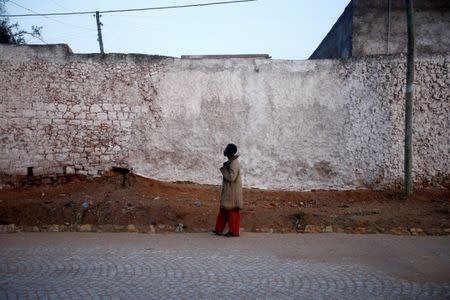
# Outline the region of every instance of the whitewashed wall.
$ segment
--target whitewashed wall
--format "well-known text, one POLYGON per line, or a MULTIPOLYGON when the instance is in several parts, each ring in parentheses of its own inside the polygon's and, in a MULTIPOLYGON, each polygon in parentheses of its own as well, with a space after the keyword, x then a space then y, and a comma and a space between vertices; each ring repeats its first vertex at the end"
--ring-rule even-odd
MULTIPOLYGON (((162 180, 220 184, 219 168, 224 160, 221 152, 229 141, 238 145, 245 174, 245 186, 291 190, 375 188, 391 187, 402 183, 403 155, 403 117, 405 56, 340 60, 295 61, 256 59, 212 59, 192 60, 150 57, 143 55, 73 55, 64 45, 46 47, 0 46, 1 117, 0 172, 7 174, 24 174, 31 165, 36 175, 62 172, 97 175, 114 166, 128 166, 141 175, 162 180)), ((448 179, 450 172, 450 143, 449 56, 418 57, 416 68, 414 119, 414 179, 419 185, 439 184, 448 179)))

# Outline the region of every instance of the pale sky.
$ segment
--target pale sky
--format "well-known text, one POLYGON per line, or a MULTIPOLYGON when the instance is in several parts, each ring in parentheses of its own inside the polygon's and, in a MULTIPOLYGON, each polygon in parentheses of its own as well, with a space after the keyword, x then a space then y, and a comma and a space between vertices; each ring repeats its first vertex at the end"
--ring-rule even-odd
MULTIPOLYGON (((204 54, 234 54, 265 53, 270 55, 275 59, 307 59, 316 48, 342 13, 350 0, 260 0, 253 2, 214 6, 138 12, 104 14, 101 18, 104 47, 106 53, 137 53, 173 56, 204 54)), ((99 51, 95 18, 92 14, 79 16, 65 16, 10 18, 13 22, 18 22, 23 29, 30 29, 32 25, 43 26, 42 37, 47 44, 67 43, 75 53, 95 53, 99 51)), ((39 13, 87 11, 138 8, 216 2, 220 0, 130 0, 126 1, 106 0, 80 0, 76 1, 62 0, 12 0, 6 3, 7 14, 22 14, 31 13, 29 10, 39 13), (29 8, 27 10, 17 5, 29 8)), ((43 44, 39 40, 28 38, 29 43, 43 44)))

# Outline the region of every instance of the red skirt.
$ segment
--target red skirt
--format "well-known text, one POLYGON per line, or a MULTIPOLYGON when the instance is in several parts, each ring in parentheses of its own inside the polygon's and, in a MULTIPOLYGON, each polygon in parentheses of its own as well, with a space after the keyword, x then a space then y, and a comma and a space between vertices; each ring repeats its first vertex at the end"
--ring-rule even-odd
POLYGON ((220 208, 217 218, 216 223, 215 232, 220 233, 222 233, 228 221, 229 231, 229 233, 234 236, 239 236, 240 226, 240 214, 239 210, 235 209, 231 210, 227 210, 222 208, 220 208))

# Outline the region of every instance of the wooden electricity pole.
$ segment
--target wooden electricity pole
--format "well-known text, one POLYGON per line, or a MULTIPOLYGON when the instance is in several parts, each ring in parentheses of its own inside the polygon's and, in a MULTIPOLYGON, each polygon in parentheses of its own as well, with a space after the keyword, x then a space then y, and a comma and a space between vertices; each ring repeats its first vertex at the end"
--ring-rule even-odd
POLYGON ((413 107, 413 92, 414 70, 415 35, 414 29, 413 0, 406 0, 407 32, 408 39, 407 44, 407 64, 406 83, 405 106, 405 134, 404 157, 404 183, 406 196, 411 196, 413 191, 412 168, 412 163, 413 159, 412 154, 412 129, 413 107))
POLYGON ((95 15, 96 19, 98 35, 98 40, 100 48, 100 53, 103 54, 104 54, 103 42, 102 37, 101 26, 104 25, 100 22, 100 18, 99 11, 96 11, 95 15))

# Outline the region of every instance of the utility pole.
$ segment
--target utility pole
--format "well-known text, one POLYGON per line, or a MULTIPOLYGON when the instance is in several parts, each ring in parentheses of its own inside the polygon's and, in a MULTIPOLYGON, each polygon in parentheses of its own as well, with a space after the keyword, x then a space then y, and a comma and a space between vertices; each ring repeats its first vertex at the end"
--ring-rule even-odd
POLYGON ((407 44, 407 64, 406 83, 405 106, 405 124, 404 167, 405 176, 404 183, 406 196, 411 196, 413 191, 412 168, 412 129, 413 107, 413 92, 414 70, 415 35, 414 29, 413 0, 405 0, 406 6, 408 46, 407 44))
POLYGON ((104 25, 100 22, 100 18, 99 11, 96 11, 95 15, 96 19, 98 35, 98 40, 100 48, 100 53, 103 54, 104 54, 103 42, 102 37, 101 26, 104 25))

